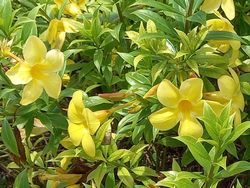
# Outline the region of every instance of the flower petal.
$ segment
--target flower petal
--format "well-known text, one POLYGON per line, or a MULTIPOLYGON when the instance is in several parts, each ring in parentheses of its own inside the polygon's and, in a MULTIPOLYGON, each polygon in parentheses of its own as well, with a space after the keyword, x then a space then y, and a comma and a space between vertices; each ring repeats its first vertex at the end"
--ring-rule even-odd
POLYGON ((83 119, 83 115, 82 112, 83 114, 84 105, 82 99, 82 92, 83 91, 79 90, 75 92, 74 93, 72 99, 69 104, 68 111, 68 117, 71 122, 76 123, 82 123, 86 124, 84 117, 83 119))
POLYGON ((234 110, 233 113, 235 113, 234 122, 234 126, 238 127, 236 126, 240 124, 241 124, 241 115, 240 110, 234 110))
POLYGON ((68 132, 71 140, 74 145, 77 146, 81 143, 83 137, 83 133, 84 133, 86 128, 85 128, 83 124, 75 124, 70 121, 68 121, 68 132))
POLYGON ((187 98, 190 101, 195 103, 201 100, 203 93, 202 95, 203 85, 203 81, 199 78, 191 78, 187 80, 186 80, 181 84, 180 89, 180 94, 181 94, 183 98, 187 98))
POLYGON ((85 119, 91 135, 93 135, 99 127, 100 126, 100 122, 99 120, 91 110, 87 108, 86 107, 83 111, 83 116, 85 119))
POLYGON ((212 13, 216 10, 218 10, 221 4, 221 0, 205 0, 201 6, 201 8, 200 6, 201 10, 207 13, 212 13))
POLYGON ((215 101, 221 103, 221 104, 225 104, 229 102, 229 99, 224 98, 224 96, 220 94, 222 93, 219 91, 213 91, 215 92, 210 92, 204 93, 204 98, 211 101, 215 101))
POLYGON ((225 75, 221 76, 218 80, 218 86, 220 90, 221 95, 225 98, 229 100, 231 100, 234 94, 237 90, 237 86, 233 78, 229 76, 225 75))
POLYGON ((169 108, 162 108, 162 109, 153 113, 149 116, 149 120, 152 125, 156 128, 160 130, 169 130, 173 128, 178 123, 179 119, 179 115, 177 111, 169 108))
POLYGON ((26 84, 32 80, 31 74, 30 72, 31 68, 29 64, 25 62, 20 62, 22 63, 17 63, 16 65, 6 72, 6 74, 11 81, 14 85, 22 84, 26 84))
POLYGON ((82 139, 82 146, 86 154, 90 156, 90 157, 94 157, 95 155, 95 144, 91 136, 88 131, 84 131, 84 133, 82 139))
POLYGON ((157 95, 158 99, 164 106, 169 107, 173 107, 177 106, 180 99, 180 94, 178 88, 177 88, 168 80, 163 80, 159 85, 158 89, 157 90, 157 95))
POLYGON ((47 50, 44 44, 38 37, 34 36, 30 36, 27 40, 23 48, 23 55, 26 62, 33 64, 39 63, 43 61, 45 57, 47 50))
POLYGON ((187 117, 182 120, 181 119, 180 125, 178 130, 178 134, 181 136, 191 136, 195 138, 200 138, 202 136, 203 132, 203 128, 199 122, 195 119, 191 119, 190 117, 187 117))
MULTIPOLYGON (((219 116, 223 110, 225 106, 220 103, 219 102, 206 100, 207 104, 211 105, 210 106, 213 110, 217 116, 219 116)), ((224 104, 228 103, 226 102, 222 103, 224 104)))
POLYGON ((198 103, 194 104, 193 103, 192 111, 192 115, 194 112, 194 116, 198 116, 199 117, 203 116, 204 101, 205 100, 200 100, 198 103))
POLYGON ((240 109, 242 112, 244 109, 245 103, 243 94, 241 92, 237 92, 239 93, 233 97, 232 100, 233 105, 240 109))
POLYGON ((58 98, 60 94, 62 81, 60 77, 57 73, 52 73, 50 74, 49 74, 43 78, 42 78, 41 82, 42 80, 42 85, 46 92, 49 96, 56 99, 58 98))
POLYGON ((63 66, 64 62, 64 57, 63 53, 58 50, 54 49, 50 50, 46 55, 46 60, 45 58, 46 62, 42 65, 44 66, 44 71, 55 72, 57 72, 61 70, 63 66))
POLYGON ((27 84, 24 88, 22 94, 22 98, 20 102, 20 104, 25 105, 27 105, 33 102, 39 98, 42 93, 43 89, 40 83, 35 80, 33 80, 27 84))
POLYGON ((235 8, 233 0, 222 0, 222 2, 221 6, 226 15, 229 20, 230 20, 234 19, 235 15, 235 8))

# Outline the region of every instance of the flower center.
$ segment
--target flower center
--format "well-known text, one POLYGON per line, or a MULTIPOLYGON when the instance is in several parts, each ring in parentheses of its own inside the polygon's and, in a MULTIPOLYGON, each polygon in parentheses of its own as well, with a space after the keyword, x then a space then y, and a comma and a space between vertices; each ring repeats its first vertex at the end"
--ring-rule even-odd
POLYGON ((35 65, 32 67, 30 71, 32 78, 40 80, 42 79, 44 75, 40 66, 38 64, 36 65, 35 65))
POLYGON ((192 108, 192 103, 188 100, 184 100, 180 101, 180 102, 178 106, 179 110, 184 113, 186 112, 190 112, 192 108))

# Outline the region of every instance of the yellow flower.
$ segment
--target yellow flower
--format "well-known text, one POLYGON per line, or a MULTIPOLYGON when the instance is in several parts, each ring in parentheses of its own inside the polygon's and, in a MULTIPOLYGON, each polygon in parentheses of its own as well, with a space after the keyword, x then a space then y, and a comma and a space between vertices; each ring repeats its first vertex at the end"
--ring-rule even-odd
MULTIPOLYGON (((74 17, 80 15, 81 13, 81 9, 83 9, 85 7, 86 3, 87 0, 69 0, 69 1, 68 5, 67 3, 64 9, 64 13, 70 15, 74 17)), ((58 8, 59 9, 60 9, 64 1, 62 0, 54 0, 54 1, 56 4, 58 8)))
POLYGON ((232 20, 235 16, 235 8, 233 0, 204 0, 203 4, 201 6, 201 10, 202 10, 207 13, 212 13, 218 10, 220 5, 228 19, 232 20))
POLYGON ((61 20, 55 19, 51 20, 49 24, 48 28, 45 32, 40 35, 41 39, 45 41, 48 41, 52 48, 62 49, 61 48, 65 40, 66 33, 74 33, 78 31, 77 28, 77 26, 78 22, 71 19, 63 18, 61 20))
POLYGON ((16 65, 6 72, 7 77, 8 76, 12 83, 16 85, 21 84, 26 84, 23 90, 22 97, 20 102, 23 106, 31 103, 38 99, 42 93, 44 89, 49 96, 53 98, 58 98, 61 90, 61 85, 62 81, 58 73, 63 66, 64 61, 64 57, 63 53, 58 50, 54 49, 48 51, 43 43, 38 37, 34 36, 30 36, 26 42, 23 48, 23 55, 25 61, 16 63, 16 65))
POLYGON ((219 91, 211 92, 205 94, 204 97, 207 99, 219 102, 224 105, 231 101, 232 103, 232 113, 236 113, 235 114, 234 124, 237 125, 241 123, 241 117, 240 110, 243 111, 244 109, 245 104, 243 94, 241 93, 239 79, 237 75, 233 69, 229 68, 230 74, 231 72, 232 77, 225 75, 221 76, 218 80, 218 83, 219 91))
POLYGON ((69 123, 68 129, 69 135, 74 145, 77 146, 81 143, 85 153, 92 157, 96 156, 95 155, 95 145, 91 135, 94 135, 96 131, 100 125, 100 122, 92 111, 84 106, 82 99, 82 91, 78 90, 73 95, 73 97, 69 104, 68 113, 68 119, 69 117, 68 125, 69 123))
POLYGON ((157 91, 157 95, 158 99, 165 107, 158 111, 150 115, 149 119, 152 125, 156 128, 160 130, 168 130, 173 128, 180 120, 180 125, 178 131, 179 135, 183 135, 192 136, 196 138, 201 137, 203 133, 203 129, 199 122, 197 121, 196 116, 202 116, 203 112, 203 102, 202 98, 203 82, 200 78, 191 78, 186 80, 181 84, 180 89, 176 88, 169 80, 163 80, 160 84, 157 91))
MULTIPOLYGON (((239 50, 241 45, 240 41, 234 40, 211 40, 207 43, 211 46, 215 47, 220 51, 223 53, 229 52, 230 48, 232 49, 232 53, 230 59, 230 64, 234 64, 236 59, 239 57, 239 50)), ((225 31, 235 33, 233 25, 226 19, 224 18, 220 18, 222 19, 211 19, 207 21, 207 27, 209 27, 209 30, 212 31, 225 31)))

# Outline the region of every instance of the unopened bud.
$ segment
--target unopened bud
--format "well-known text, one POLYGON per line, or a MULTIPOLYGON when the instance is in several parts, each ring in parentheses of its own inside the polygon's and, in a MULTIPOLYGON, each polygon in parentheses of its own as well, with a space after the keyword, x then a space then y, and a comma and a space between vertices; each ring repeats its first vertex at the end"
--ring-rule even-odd
POLYGON ((105 121, 110 115, 110 111, 108 110, 98 110, 100 111, 95 111, 94 113, 97 118, 98 118, 101 123, 105 121))
POLYGON ((131 95, 132 94, 126 93, 114 92, 116 93, 107 93, 99 94, 98 96, 109 100, 116 101, 120 101, 125 98, 131 95))
POLYGON ((154 86, 144 95, 143 99, 144 98, 145 99, 150 97, 156 94, 159 84, 158 84, 154 86))
POLYGON ((129 113, 135 113, 139 111, 140 109, 141 111, 142 106, 141 105, 137 105, 128 110, 129 113))

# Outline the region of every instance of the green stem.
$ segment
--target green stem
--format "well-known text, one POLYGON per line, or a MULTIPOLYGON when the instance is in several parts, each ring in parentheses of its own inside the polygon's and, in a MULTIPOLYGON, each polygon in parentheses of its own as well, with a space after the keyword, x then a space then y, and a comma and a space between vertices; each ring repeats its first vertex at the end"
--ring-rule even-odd
POLYGON ((194 2, 194 0, 189 0, 189 4, 186 16, 185 29, 185 33, 188 33, 190 29, 190 21, 186 19, 188 18, 188 17, 192 15, 192 10, 194 2))

